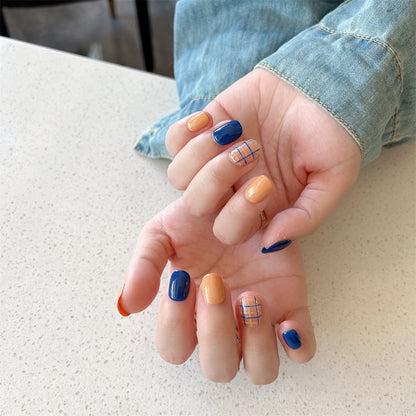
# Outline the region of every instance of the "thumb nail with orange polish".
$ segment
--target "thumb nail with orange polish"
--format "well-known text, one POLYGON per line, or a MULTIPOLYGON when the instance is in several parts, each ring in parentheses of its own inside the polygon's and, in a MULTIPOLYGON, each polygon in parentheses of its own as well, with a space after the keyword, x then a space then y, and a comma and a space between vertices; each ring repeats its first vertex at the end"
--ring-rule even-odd
POLYGON ((223 303, 225 299, 225 292, 223 282, 221 276, 215 273, 211 273, 204 276, 201 283, 201 291, 203 295, 204 302, 208 305, 215 305, 223 303))
POLYGON ((124 283, 123 285, 119 292, 117 300, 117 308, 120 314, 125 317, 129 316, 130 314, 127 312, 125 310, 122 306, 121 304, 121 300, 125 285, 124 283))

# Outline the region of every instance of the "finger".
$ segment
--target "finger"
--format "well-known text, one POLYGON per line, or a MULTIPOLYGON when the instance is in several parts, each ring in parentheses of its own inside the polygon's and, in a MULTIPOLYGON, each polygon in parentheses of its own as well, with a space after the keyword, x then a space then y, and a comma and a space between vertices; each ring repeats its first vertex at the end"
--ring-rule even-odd
POLYGON ((177 189, 184 190, 198 171, 212 159, 219 154, 224 151, 224 147, 240 138, 242 134, 242 126, 236 119, 229 121, 223 121, 212 128, 195 137, 184 146, 171 163, 168 168, 168 178, 171 184, 177 189))
POLYGON ((332 171, 311 173, 308 178, 308 183, 299 197, 293 206, 277 214, 271 221, 265 231, 263 237, 263 244, 266 249, 278 242, 298 239, 312 233, 319 228, 334 209, 351 186, 356 178, 347 177, 343 174, 338 174, 332 171))
POLYGON ((253 170, 260 156, 260 148, 256 141, 252 140, 247 140, 239 143, 231 149, 225 151, 207 163, 197 174, 192 180, 183 195, 184 201, 190 213, 197 216, 202 216, 210 214, 217 210, 219 203, 224 196, 233 186, 237 181, 252 170, 253 170), (246 156, 242 157, 243 151, 246 156))
POLYGON ((162 358, 166 361, 173 364, 181 364, 185 362, 192 353, 196 345, 196 331, 194 315, 195 309, 195 285, 186 271, 179 270, 172 273, 170 280, 169 285, 162 299, 157 322, 156 341, 156 346, 162 358))
POLYGON ((277 378, 279 369, 279 360, 275 330, 271 322, 267 306, 263 298, 254 292, 246 292, 241 294, 236 303, 236 314, 238 320, 242 351, 245 371, 248 379, 254 384, 268 384, 272 382, 277 378))
POLYGON ((213 122, 212 118, 209 112, 201 111, 192 114, 182 119, 170 126, 166 134, 165 144, 168 151, 173 158, 188 142, 190 140, 199 134, 211 127, 213 122))
POLYGON ((197 295, 197 304, 196 308, 197 316, 197 333, 199 348, 199 356, 201 369, 206 378, 212 381, 219 382, 228 382, 234 378, 239 368, 240 356, 233 310, 230 291, 228 287, 224 285, 221 277, 218 274, 212 273, 205 276, 201 283, 201 289, 197 295))
POLYGON ((117 307, 121 315, 127 316, 131 313, 139 312, 146 308, 152 301, 158 292, 160 282, 160 278, 168 259, 173 254, 168 235, 165 233, 158 217, 154 217, 143 229, 139 236, 134 252, 127 271, 126 280, 119 294, 117 302, 117 307))
MULTIPOLYGON (((171 126, 170 127, 167 132, 165 142, 168 151, 174 158, 184 146, 198 134, 224 120, 230 119, 232 118, 221 103, 216 98, 207 105, 203 112, 198 112, 184 118, 171 126), (192 122, 193 117, 198 118, 199 113, 204 113, 209 120, 207 124, 203 123, 205 118, 202 114, 199 122, 195 123, 192 122), (191 121, 191 126, 187 123, 191 121)), ((242 114, 243 118, 246 114, 242 114)))
POLYGON ((316 343, 312 324, 309 309, 305 307, 290 312, 284 321, 280 323, 277 331, 279 339, 289 358, 296 363, 304 363, 312 359, 316 351, 316 343))
POLYGON ((237 244, 245 242, 257 232, 262 227, 264 220, 262 216, 263 212, 267 205, 274 186, 272 181, 267 176, 261 175, 246 182, 231 198, 225 205, 217 216, 214 223, 213 228, 214 235, 225 244, 237 244))

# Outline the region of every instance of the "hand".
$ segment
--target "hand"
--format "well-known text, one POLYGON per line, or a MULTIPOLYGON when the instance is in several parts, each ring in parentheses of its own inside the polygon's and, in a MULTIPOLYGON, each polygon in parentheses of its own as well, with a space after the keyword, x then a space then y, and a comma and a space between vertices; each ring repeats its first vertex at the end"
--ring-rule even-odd
POLYGON ((198 342, 201 367, 205 376, 211 380, 222 382, 231 380, 238 370, 242 353, 247 377, 255 384, 271 383, 277 377, 279 362, 274 325, 279 324, 277 331, 278 337, 290 359, 301 364, 312 358, 315 352, 315 340, 308 307, 303 265, 297 244, 293 244, 284 251, 267 254, 261 252, 262 233, 258 232, 242 245, 234 246, 224 245, 211 233, 216 214, 199 218, 187 213, 182 198, 167 207, 150 221, 142 231, 128 269, 125 285, 121 292, 118 303, 119 311, 124 315, 142 311, 152 302, 158 291, 161 275, 168 260, 170 272, 178 269, 187 271, 191 277, 188 297, 182 301, 173 301, 165 292, 159 312, 156 342, 160 355, 168 362, 179 364, 187 360, 198 342), (222 303, 214 305, 206 304, 199 288, 203 275, 214 272, 222 276, 225 287, 225 298, 222 303), (242 297, 246 303, 252 302, 254 297, 261 306, 259 325, 245 326, 239 311, 239 301, 242 297), (241 348, 236 336, 237 332, 241 340, 241 348), (194 318, 196 312, 196 325, 194 318))
POLYGON ((227 244, 235 244, 245 241, 256 233, 262 224, 260 214, 268 225, 263 236, 263 245, 267 248, 278 242, 294 240, 313 232, 322 224, 357 178, 360 166, 360 150, 348 132, 333 118, 313 101, 290 85, 264 69, 256 69, 228 88, 206 107, 207 121, 192 131, 187 128, 189 117, 178 122, 169 129, 166 140, 167 150, 175 157, 168 170, 169 179, 176 188, 185 190, 184 201, 187 208, 193 215, 202 216, 218 211, 213 227, 215 236, 227 244), (254 139, 261 151, 261 157, 249 165, 237 167, 230 162, 229 153, 232 145, 220 146, 213 138, 212 132, 227 121, 237 119, 243 127, 243 135, 240 140, 254 139), (244 195, 254 178, 262 174, 271 179, 274 189, 266 200, 253 204, 244 195))

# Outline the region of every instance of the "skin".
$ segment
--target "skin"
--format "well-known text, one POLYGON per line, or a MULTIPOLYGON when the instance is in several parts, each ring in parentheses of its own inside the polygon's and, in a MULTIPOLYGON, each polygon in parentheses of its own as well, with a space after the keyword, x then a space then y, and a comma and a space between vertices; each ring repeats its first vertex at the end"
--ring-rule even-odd
MULTIPOLYGON (((217 213, 222 224, 213 231, 220 240, 229 244, 240 243, 248 238, 247 233, 239 227, 240 219, 232 220, 238 212, 242 215, 248 208, 238 190, 248 184, 249 180, 261 174, 266 175, 273 181, 275 187, 266 205, 261 207, 270 223, 263 237, 264 246, 268 247, 276 242, 287 239, 295 240, 313 232, 323 223, 358 177, 361 157, 359 148, 348 132, 333 118, 313 101, 290 85, 266 70, 256 69, 232 85, 207 106, 205 110, 211 115, 214 128, 198 134, 186 130, 186 118, 171 126, 166 137, 166 148, 175 158, 168 171, 169 180, 178 189, 186 189, 184 197, 188 211, 198 216, 210 214, 223 204, 223 209, 217 213), (214 204, 212 194, 205 198, 207 184, 219 177, 218 182, 230 182, 229 175, 224 175, 224 164, 230 164, 225 155, 227 148, 217 145, 210 136, 211 131, 228 120, 238 119, 243 128, 243 139, 251 138, 256 140, 262 149, 262 157, 257 163, 239 170, 240 174, 233 177, 233 189, 238 194, 234 199, 224 194, 218 195, 214 204), (224 206, 224 197, 227 202, 224 206)), ((257 215, 246 227, 251 229, 249 237, 257 231, 259 224, 257 215)))
POLYGON ((264 254, 260 250, 284 239, 296 240, 316 230, 332 211, 357 178, 361 160, 359 148, 347 131, 318 105, 291 86, 264 69, 256 69, 219 95, 205 110, 211 115, 210 123, 198 132, 190 132, 186 127, 186 118, 170 127, 166 140, 167 149, 176 158, 167 171, 173 185, 186 191, 182 197, 155 216, 143 229, 128 269, 125 287, 119 302, 127 313, 140 312, 152 302, 159 288, 160 277, 168 260, 170 272, 180 269, 188 271, 192 279, 190 293, 185 302, 172 302, 165 293, 161 303, 156 340, 159 352, 164 359, 175 364, 185 362, 198 343, 202 371, 209 380, 224 382, 231 380, 236 373, 242 354, 248 379, 255 384, 268 384, 276 378, 279 366, 274 325, 278 324, 277 335, 290 359, 301 364, 313 358, 316 347, 308 304, 302 259, 296 241, 282 251, 264 254), (262 156, 256 163, 233 171, 226 155, 232 145, 225 148, 213 143, 211 131, 225 121, 238 119, 243 126, 244 138, 256 139, 262 150, 262 156), (260 297, 264 314, 259 328, 244 328, 235 302, 247 292, 260 297), (203 276, 212 272, 220 274, 225 282, 227 296, 223 305, 209 306, 202 301, 199 285, 203 276), (273 192, 260 204, 250 204, 244 196, 246 186, 258 175, 267 175, 274 184, 273 192), (302 341, 302 346, 294 351, 282 340, 282 333, 295 328, 302 341), (260 230, 260 211, 264 211, 268 225, 260 230), (218 348, 218 339, 226 340, 222 348, 218 348), (236 327, 242 343, 236 341, 236 327), (208 183, 216 183, 209 189, 208 183))

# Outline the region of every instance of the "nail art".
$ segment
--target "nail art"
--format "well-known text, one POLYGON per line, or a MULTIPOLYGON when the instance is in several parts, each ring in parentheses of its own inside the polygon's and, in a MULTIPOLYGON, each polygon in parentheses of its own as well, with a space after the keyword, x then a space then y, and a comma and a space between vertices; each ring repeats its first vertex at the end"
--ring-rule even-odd
POLYGON ((204 276, 201 283, 201 289, 203 296, 204 302, 208 305, 214 305, 221 304, 225 299, 225 294, 223 282, 221 276, 215 273, 211 273, 204 276))
POLYGON ((282 250, 287 247, 292 243, 292 240, 283 240, 274 244, 268 248, 262 248, 261 252, 264 254, 278 251, 282 250))
POLYGON ((222 145, 226 145, 231 143, 238 139, 242 134, 242 127, 240 123, 236 120, 232 120, 216 129, 212 134, 214 139, 218 144, 222 145))
POLYGON ((254 181, 250 183, 245 192, 245 197, 246 195, 247 200, 253 203, 258 203, 264 200, 268 196, 269 196, 272 191, 274 186, 272 181, 265 175, 260 175, 262 176, 257 177, 254 181))
POLYGON ((256 327, 260 324, 260 320, 262 317, 262 309, 259 297, 253 296, 245 296, 239 299, 239 309, 240 315, 242 319, 243 325, 251 328, 256 327))
POLYGON ((185 271, 181 270, 173 271, 170 281, 169 288, 169 296, 171 300, 176 301, 184 301, 187 297, 189 293, 190 283, 190 278, 189 274, 185 271))
POLYGON ((190 118, 187 122, 187 127, 189 131, 194 132, 198 131, 202 129, 207 126, 211 119, 208 113, 201 111, 190 118))
POLYGON ((125 284, 123 284, 123 285, 119 292, 117 299, 117 308, 120 314, 125 317, 129 316, 130 314, 124 310, 124 309, 121 305, 121 298, 124 290, 125 284))
POLYGON ((242 166, 247 165, 255 161, 260 155, 260 148, 256 141, 252 139, 246 141, 239 144, 239 145, 232 149, 230 153, 229 153, 231 161, 238 166, 242 166))
POLYGON ((284 332, 282 335, 283 338, 288 347, 295 350, 300 348, 302 344, 300 337, 296 330, 292 329, 291 330, 284 332))

